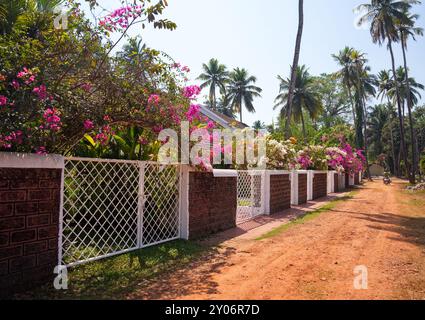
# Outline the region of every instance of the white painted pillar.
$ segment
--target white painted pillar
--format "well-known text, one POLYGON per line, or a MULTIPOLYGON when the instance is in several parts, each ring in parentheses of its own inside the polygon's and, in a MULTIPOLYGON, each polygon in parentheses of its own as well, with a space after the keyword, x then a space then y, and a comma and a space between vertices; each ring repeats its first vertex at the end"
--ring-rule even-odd
POLYGON ((327 192, 328 194, 336 192, 335 191, 334 176, 335 172, 336 171, 328 171, 327 176, 327 192))
POLYGON ((271 173, 269 172, 271 171, 265 170, 263 177, 264 177, 263 192, 262 196, 264 205, 264 214, 266 215, 270 215, 270 179, 271 173))
POLYGON ((298 193, 298 173, 296 170, 292 170, 290 174, 291 186, 291 205, 297 205, 299 204, 298 193))
POLYGON ((309 201, 313 200, 313 187, 314 171, 309 170, 308 172, 307 170, 307 201, 309 201))
POLYGON ((189 239, 189 172, 191 171, 190 166, 186 165, 182 165, 180 168, 180 201, 179 205, 180 219, 180 238, 187 240, 189 239))

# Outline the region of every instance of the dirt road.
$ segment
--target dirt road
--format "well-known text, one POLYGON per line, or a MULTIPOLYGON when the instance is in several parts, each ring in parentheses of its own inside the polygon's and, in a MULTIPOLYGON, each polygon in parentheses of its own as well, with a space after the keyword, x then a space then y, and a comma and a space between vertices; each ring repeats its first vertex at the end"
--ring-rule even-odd
POLYGON ((272 238, 260 241, 248 236, 241 237, 224 242, 216 252, 172 274, 163 276, 150 283, 140 284, 139 289, 127 298, 135 299, 425 299, 425 195, 411 196, 401 191, 404 182, 398 180, 391 186, 384 186, 381 180, 364 185, 352 199, 338 204, 332 211, 323 213, 318 217, 303 224, 294 226, 288 230, 272 238), (353 283, 355 277, 354 268, 361 265, 367 267, 368 290, 355 290, 353 283))

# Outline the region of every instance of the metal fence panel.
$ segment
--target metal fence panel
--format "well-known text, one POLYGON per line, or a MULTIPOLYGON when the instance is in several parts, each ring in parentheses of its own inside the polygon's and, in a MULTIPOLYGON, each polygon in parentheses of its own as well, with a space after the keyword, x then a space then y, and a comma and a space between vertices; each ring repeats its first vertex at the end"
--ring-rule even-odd
POLYGON ((150 162, 73 158, 67 158, 65 162, 64 175, 63 200, 60 255, 60 262, 69 266, 103 258, 163 242, 179 238, 179 166, 163 166, 150 162))
POLYGON ((238 224, 251 220, 260 215, 264 214, 264 197, 263 193, 264 189, 264 176, 265 172, 261 171, 238 171, 237 186, 237 194, 238 198, 237 211, 237 220, 236 218, 238 224))

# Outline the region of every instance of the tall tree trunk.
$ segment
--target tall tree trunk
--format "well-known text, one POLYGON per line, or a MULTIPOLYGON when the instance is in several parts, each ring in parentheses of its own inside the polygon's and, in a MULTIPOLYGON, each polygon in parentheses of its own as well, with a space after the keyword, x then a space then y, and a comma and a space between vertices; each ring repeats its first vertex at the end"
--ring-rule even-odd
POLYGON ((391 144, 392 152, 393 164, 393 168, 395 176, 398 176, 398 171, 396 158, 395 153, 395 149, 393 133, 392 123, 390 127, 391 135, 391 144))
POLYGON ((297 35, 296 40, 294 58, 292 66, 291 79, 288 95, 287 110, 285 126, 285 136, 288 140, 291 135, 290 122, 291 124, 292 111, 293 97, 296 83, 297 71, 299 60, 301 44, 303 29, 304 21, 303 0, 299 0, 299 18, 297 35))
POLYGON ((356 121, 355 108, 355 106, 352 95, 350 86, 348 83, 347 88, 348 92, 352 108, 353 118, 353 122, 355 126, 356 121))
POLYGON ((302 111, 301 109, 301 113, 302 129, 303 130, 304 144, 306 141, 306 131, 305 127, 304 116, 302 111))
POLYGON ((414 128, 414 124, 412 114, 413 105, 410 93, 410 89, 409 76, 407 64, 406 50, 405 49, 406 45, 405 40, 403 34, 401 36, 402 41, 401 44, 402 48, 404 65, 405 73, 405 77, 407 92, 407 100, 408 112, 410 127, 412 158, 412 167, 411 171, 412 179, 411 183, 416 183, 416 169, 417 169, 415 141, 414 128))
POLYGON ((409 176, 409 180, 413 180, 411 178, 407 157, 404 126, 404 121, 402 113, 402 108, 400 92, 397 81, 394 55, 392 46, 392 42, 391 38, 388 34, 388 31, 387 33, 388 43, 388 47, 390 51, 392 66, 393 76, 393 80, 395 84, 398 110, 399 117, 400 133, 400 150, 402 154, 405 165, 405 167, 407 170, 409 176))
POLYGON ((364 141, 365 157, 367 169, 366 170, 369 181, 372 181, 372 177, 370 173, 369 163, 368 158, 368 148, 367 129, 367 120, 366 103, 364 99, 363 101, 363 115, 364 137, 364 141))

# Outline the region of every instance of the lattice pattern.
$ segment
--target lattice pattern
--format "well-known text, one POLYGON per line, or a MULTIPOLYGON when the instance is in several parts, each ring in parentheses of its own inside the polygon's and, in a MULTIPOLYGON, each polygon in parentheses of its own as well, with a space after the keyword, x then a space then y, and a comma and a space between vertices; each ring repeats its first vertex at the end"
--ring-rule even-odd
POLYGON ((70 265, 76 264, 167 241, 177 239, 179 235, 179 173, 178 166, 161 166, 157 164, 148 162, 69 158, 65 161, 64 180, 64 194, 62 224, 62 263, 70 265))
POLYGON ((179 237, 179 172, 177 166, 162 166, 158 164, 151 163, 147 163, 144 170, 144 192, 145 198, 142 225, 142 245, 145 246, 154 244, 165 241, 176 239, 179 237))
POLYGON ((97 257, 137 247, 139 166, 133 162, 107 162, 75 160, 65 160, 64 183, 63 224, 62 249, 64 263, 72 263, 97 257))
POLYGON ((262 187, 263 183, 263 175, 261 172, 251 171, 238 171, 237 192, 238 196, 237 219, 237 224, 242 223, 250 220, 263 213, 264 208, 263 205, 262 187))

